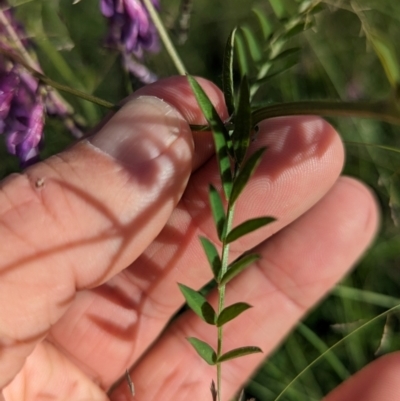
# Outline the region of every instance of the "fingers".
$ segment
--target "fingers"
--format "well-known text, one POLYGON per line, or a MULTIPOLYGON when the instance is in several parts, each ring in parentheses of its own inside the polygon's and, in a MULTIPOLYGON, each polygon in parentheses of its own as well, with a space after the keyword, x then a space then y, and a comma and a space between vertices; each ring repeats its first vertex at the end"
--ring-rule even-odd
MULTIPOLYGON (((197 236, 205 235, 218 242, 208 203, 208 187, 210 182, 218 185, 218 170, 215 158, 212 158, 192 175, 183 197, 162 232, 134 263, 106 284, 94 290, 81 293, 65 315, 51 331, 53 341, 80 363, 82 367, 100 380, 104 388, 110 386, 125 370, 139 359, 156 338, 184 300, 177 286, 178 281, 197 289, 211 279, 211 272, 197 236), (97 353, 95 348, 101 348, 103 352, 97 353)), ((257 171, 236 207, 236 224, 246 219, 262 215, 272 215, 279 219, 275 223, 231 245, 232 258, 255 246, 296 219, 324 196, 336 181, 342 167, 343 157, 343 148, 339 137, 329 124, 316 117, 275 119, 261 124, 257 141, 253 143, 251 152, 257 147, 267 145, 268 149, 257 171)))
MULTIPOLYGON (((13 377, 35 345, 68 308, 74 298, 77 289, 97 286, 124 268, 144 250, 163 227, 183 192, 192 168, 193 145, 191 132, 185 118, 168 104, 142 92, 140 97, 127 104, 95 135, 60 154, 30 168, 24 174, 11 176, 2 183, 0 198, 0 230, 2 259, 0 269, 0 388, 13 377)), ((213 85, 204 82, 205 88, 219 105, 223 99, 213 85)), ((180 99, 180 104, 187 103, 187 110, 195 109, 194 97, 180 99)), ((171 85, 171 81, 158 83, 160 88, 171 85)))
MULTIPOLYGON (((248 269, 230 283, 227 290, 226 306, 238 301, 250 303, 253 307, 235 320, 224 326, 224 351, 246 345, 256 345, 261 347, 265 353, 248 356, 223 363, 223 400, 229 400, 259 364, 276 346, 307 310, 333 286, 349 269, 369 244, 377 228, 377 206, 370 192, 360 184, 350 178, 341 178, 323 199, 301 217, 255 249, 262 257, 255 266, 248 269)), ((150 351, 132 370, 131 376, 136 388, 137 396, 143 401, 158 399, 182 401, 187 399, 190 391, 200 399, 208 399, 211 380, 215 378, 215 367, 210 367, 198 357, 185 338, 193 336, 207 342, 216 349, 216 330, 202 321, 190 311, 175 322, 150 351)), ((129 400, 125 386, 121 385, 112 395, 112 401, 129 400)), ((215 307, 217 301, 215 292, 209 299, 215 307)))
POLYGON ((324 399, 326 401, 378 401, 382 400, 389 401, 396 401, 400 399, 400 388, 399 384, 400 366, 400 353, 396 352, 382 357, 373 362, 352 377, 337 388, 324 399))

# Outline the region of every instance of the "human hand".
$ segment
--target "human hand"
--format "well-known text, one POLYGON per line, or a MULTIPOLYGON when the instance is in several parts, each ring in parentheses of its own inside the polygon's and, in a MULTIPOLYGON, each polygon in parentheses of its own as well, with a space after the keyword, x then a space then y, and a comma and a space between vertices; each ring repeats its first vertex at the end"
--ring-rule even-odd
MULTIPOLYGON (((212 277, 197 236, 202 234, 218 242, 208 206, 208 184, 218 184, 217 165, 213 156, 212 136, 208 133, 191 133, 187 123, 200 124, 205 123, 185 78, 173 77, 146 87, 135 93, 135 100, 127 104, 92 136, 58 155, 31 167, 22 175, 13 175, 3 181, 0 196, 0 248, 0 386, 5 401, 58 400, 80 401, 131 400, 127 383, 119 380, 130 365, 138 401, 211 400, 209 385, 216 372, 198 357, 184 337, 195 335, 214 345, 216 340, 213 327, 206 325, 190 312, 183 314, 163 331, 171 317, 184 302, 176 282, 199 288, 212 277)), ((264 355, 254 355, 224 363, 223 373, 224 400, 228 399, 307 311, 347 272, 371 241, 377 228, 377 206, 370 192, 361 184, 350 178, 338 178, 343 164, 343 148, 339 137, 327 123, 317 117, 292 117, 264 121, 252 148, 268 145, 268 149, 255 175, 237 203, 236 222, 262 215, 274 215, 278 221, 237 241, 231 246, 232 258, 254 246, 262 259, 231 282, 227 296, 227 304, 238 300, 252 304, 253 308, 226 326, 225 342, 227 349, 250 343, 262 347, 264 355)), ((376 361, 327 397, 329 401, 395 399, 400 356, 393 354, 376 361)), ((211 83, 201 80, 202 84, 222 116, 226 117, 222 94, 211 83)))

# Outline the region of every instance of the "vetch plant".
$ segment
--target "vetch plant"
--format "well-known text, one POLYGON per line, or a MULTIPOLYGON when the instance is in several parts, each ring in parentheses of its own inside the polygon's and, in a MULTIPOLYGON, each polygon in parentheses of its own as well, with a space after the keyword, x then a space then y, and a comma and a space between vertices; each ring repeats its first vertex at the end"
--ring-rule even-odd
POLYGON ((208 344, 200 339, 193 337, 187 338, 204 361, 211 365, 215 365, 217 370, 217 387, 213 395, 214 399, 222 400, 221 377, 222 364, 226 361, 254 353, 263 352, 258 346, 244 346, 226 351, 223 347, 223 327, 251 307, 248 303, 240 302, 225 306, 225 296, 228 283, 235 277, 259 258, 257 254, 245 253, 229 264, 229 248, 230 244, 245 235, 274 221, 273 217, 258 217, 246 221, 235 227, 232 227, 235 203, 260 162, 266 148, 260 148, 246 159, 247 152, 253 131, 251 116, 249 87, 246 77, 242 81, 237 107, 233 98, 232 64, 230 59, 233 53, 230 40, 227 47, 224 76, 225 80, 225 98, 231 112, 230 120, 236 125, 232 131, 227 129, 201 87, 193 77, 188 77, 191 87, 206 118, 212 130, 213 134, 223 192, 223 200, 215 187, 210 184, 209 193, 210 205, 218 237, 221 242, 221 255, 219 255, 215 245, 207 238, 201 236, 200 240, 212 271, 218 290, 218 308, 216 312, 203 295, 197 291, 182 284, 178 285, 186 300, 189 307, 201 318, 207 323, 216 327, 217 335, 217 349, 215 350, 208 344), (228 206, 224 210, 224 200, 228 206))

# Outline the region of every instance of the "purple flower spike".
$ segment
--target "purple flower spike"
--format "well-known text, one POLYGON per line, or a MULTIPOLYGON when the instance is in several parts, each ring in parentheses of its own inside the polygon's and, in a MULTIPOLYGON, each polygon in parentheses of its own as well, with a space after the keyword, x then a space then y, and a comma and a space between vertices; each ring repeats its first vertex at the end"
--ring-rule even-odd
POLYGON ((13 120, 8 128, 6 142, 9 153, 16 155, 21 160, 21 165, 25 167, 37 159, 39 152, 39 147, 42 137, 44 122, 45 110, 43 101, 40 95, 35 98, 35 103, 30 110, 21 107, 19 111, 17 109, 13 120))
MULTIPOLYGON (((146 9, 140 0, 100 0, 100 7, 101 11, 105 17, 109 18, 110 32, 108 39, 108 43, 111 47, 122 48, 127 54, 134 53, 136 57, 141 57, 144 51, 157 52, 159 48, 158 36, 156 30, 151 21, 146 9)), ((152 0, 153 5, 158 8, 159 4, 158 0, 152 0)))
MULTIPOLYGON (((136 76, 144 83, 149 83, 148 76, 143 80, 144 75, 143 70, 147 67, 139 68, 140 64, 137 59, 142 59, 144 51, 155 53, 159 51, 160 47, 158 34, 152 22, 148 13, 141 0, 100 0, 100 9, 103 15, 109 19, 109 32, 107 42, 108 46, 118 49, 121 52, 125 68, 136 76), (134 55, 136 60, 131 63, 126 61, 134 55), (131 64, 136 66, 136 68, 126 68, 131 64), (136 74, 136 70, 141 71, 136 74)), ((152 0, 153 5, 159 9, 159 0, 152 0)), ((154 74, 151 73, 153 81, 154 74)))
MULTIPOLYGON (((73 111, 56 91, 48 91, 27 71, 5 56, 0 56, 0 134, 3 134, 9 152, 19 158, 21 166, 26 167, 39 159, 39 148, 43 141, 43 133, 45 113, 48 112, 60 118, 71 132, 78 137, 83 136, 73 116, 73 111)), ((19 54, 19 49, 14 49, 14 45, 11 39, 10 30, 21 40, 23 47, 30 48, 31 44, 26 35, 22 25, 18 23, 14 17, 13 9, 8 7, 4 0, 0 0, 0 5, 3 17, 0 21, 0 45, 6 56, 7 52, 19 54)), ((114 0, 104 1, 104 6, 107 12, 106 6, 114 6, 114 0)), ((41 71, 40 64, 32 66, 37 70, 41 71)))
POLYGON ((7 116, 9 112, 12 100, 17 87, 19 83, 19 76, 13 71, 8 72, 3 75, 0 75, 0 127, 4 128, 4 123, 3 121, 7 116))

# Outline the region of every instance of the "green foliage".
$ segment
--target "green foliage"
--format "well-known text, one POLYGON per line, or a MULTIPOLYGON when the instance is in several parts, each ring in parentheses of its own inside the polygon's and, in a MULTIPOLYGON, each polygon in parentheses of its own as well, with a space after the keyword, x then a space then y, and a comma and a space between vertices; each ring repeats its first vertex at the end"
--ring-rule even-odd
POLYGON ((224 56, 223 60, 222 87, 224 95, 225 103, 226 104, 229 116, 230 116, 234 113, 235 107, 234 93, 233 78, 234 45, 236 31, 235 27, 230 34, 225 47, 224 56))
POLYGON ((222 354, 223 333, 222 327, 229 322, 251 307, 247 303, 239 302, 224 308, 225 294, 225 285, 234 277, 258 259, 258 255, 245 255, 228 267, 229 243, 273 221, 271 217, 248 220, 232 230, 231 229, 235 203, 259 164, 265 148, 258 150, 243 164, 250 142, 250 138, 253 128, 249 86, 246 76, 242 77, 236 108, 233 91, 233 46, 235 38, 235 30, 232 30, 225 48, 223 71, 223 89, 230 116, 230 122, 234 123, 234 131, 228 131, 205 93, 195 79, 189 76, 189 82, 198 103, 209 124, 213 134, 220 176, 227 202, 227 211, 225 212, 222 200, 217 190, 211 184, 209 188, 209 196, 211 209, 218 236, 222 244, 222 253, 220 258, 214 245, 207 238, 200 238, 203 247, 218 287, 219 307, 216 314, 204 297, 197 292, 181 284, 179 286, 189 306, 206 322, 217 325, 218 329, 218 348, 216 352, 207 344, 197 339, 189 339, 201 357, 209 364, 217 363, 217 399, 221 401, 221 363, 225 361, 261 351, 258 347, 250 346, 238 348, 222 354))
POLYGON ((246 76, 244 76, 241 81, 239 93, 239 98, 237 110, 235 113, 234 119, 235 127, 232 134, 232 139, 235 161, 239 167, 240 167, 249 146, 251 132, 253 127, 252 122, 252 118, 250 102, 250 95, 248 81, 246 76))
POLYGON ((391 86, 396 89, 400 87, 400 65, 397 56, 394 44, 389 39, 386 34, 379 30, 370 26, 367 19, 364 14, 364 12, 361 7, 357 2, 354 2, 352 6, 355 13, 359 18, 362 24, 362 28, 365 33, 368 40, 371 44, 381 63, 385 72, 387 78, 391 86))
POLYGON ((273 24, 259 8, 253 8, 254 17, 258 27, 254 27, 244 26, 239 29, 236 36, 236 46, 241 76, 248 75, 250 82, 250 94, 252 98, 262 86, 266 83, 273 77, 285 71, 299 62, 299 52, 297 47, 293 48, 287 48, 287 45, 293 37, 301 33, 310 28, 314 25, 314 15, 322 9, 318 2, 308 2, 304 1, 297 5, 292 1, 270 0, 270 3, 276 15, 280 21, 280 25, 273 31, 273 24), (297 12, 290 16, 292 10, 297 9, 297 12), (261 38, 256 31, 262 31, 261 38))
POLYGON ((224 326, 223 325, 237 317, 240 314, 248 309, 252 307, 252 306, 246 303, 240 302, 229 306, 223 309, 219 315, 217 319, 216 324, 218 327, 224 326))
POLYGON ((218 237, 221 241, 225 234, 226 218, 222 200, 218 192, 213 185, 209 185, 209 197, 211 209, 214 221, 217 231, 218 237))
POLYGON ((224 362, 233 359, 237 358, 256 353, 262 353, 262 351, 259 347, 253 346, 245 346, 247 347, 242 347, 234 349, 220 356, 217 360, 218 363, 224 362))
POLYGON ((195 349, 199 355, 204 361, 210 365, 215 365, 217 362, 217 355, 213 348, 211 347, 206 343, 205 342, 193 337, 189 337, 188 340, 195 349))
POLYGON ((267 148, 263 147, 255 151, 249 158, 243 167, 240 169, 239 173, 235 179, 232 190, 230 201, 232 205, 235 203, 239 196, 242 192, 248 182, 248 181, 255 171, 260 162, 263 154, 267 148))
POLYGON ((238 239, 243 236, 248 234, 258 229, 275 221, 275 218, 271 217, 261 217, 257 218, 251 219, 242 223, 236 227, 231 230, 227 235, 225 239, 225 243, 230 243, 238 239))
POLYGON ((240 273, 245 269, 250 266, 256 261, 260 258, 259 255, 255 254, 250 254, 248 255, 242 256, 240 257, 230 265, 229 265, 227 270, 225 274, 221 277, 220 284, 223 285, 227 284, 228 282, 240 273))
POLYGON ((211 241, 204 237, 200 237, 200 240, 208 260, 210 266, 214 276, 215 280, 218 280, 221 268, 221 261, 217 250, 215 246, 211 241))
POLYGON ((195 96, 202 111, 212 130, 213 134, 217 158, 223 187, 226 198, 229 198, 232 186, 232 178, 230 156, 230 149, 232 145, 228 132, 225 126, 214 107, 204 91, 194 78, 188 75, 189 82, 195 96))
POLYGON ((215 325, 216 319, 216 315, 214 310, 204 297, 198 292, 182 284, 178 284, 179 287, 182 293, 183 294, 188 305, 194 312, 208 324, 215 325))

